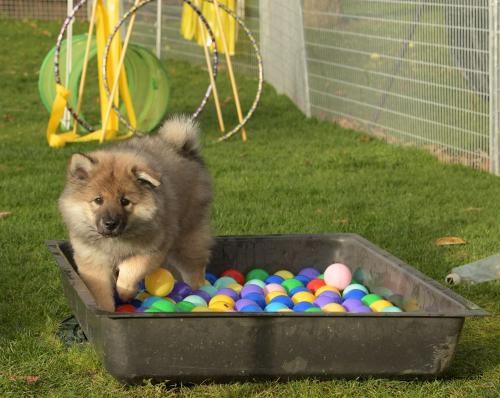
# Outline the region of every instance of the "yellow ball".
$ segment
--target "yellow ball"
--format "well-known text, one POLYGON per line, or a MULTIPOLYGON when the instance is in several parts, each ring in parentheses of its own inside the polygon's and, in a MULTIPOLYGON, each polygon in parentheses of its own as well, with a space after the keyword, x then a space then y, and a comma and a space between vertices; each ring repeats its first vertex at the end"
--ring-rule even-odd
POLYGON ((212 297, 209 303, 209 307, 213 307, 213 304, 220 302, 227 304, 230 308, 234 308, 235 304, 234 300, 230 297, 226 295, 220 294, 219 294, 212 297))
POLYGON ((237 283, 232 283, 225 286, 227 288, 229 288, 233 290, 237 293, 239 294, 240 293, 242 289, 242 285, 241 285, 237 283))
POLYGON ((172 274, 167 270, 163 268, 158 268, 157 270, 150 274, 146 276, 145 281, 145 286, 147 291, 151 294, 157 296, 165 296, 171 292, 173 288, 175 280, 172 274))
POLYGON ((315 293, 316 297, 320 295, 322 293, 326 291, 331 291, 336 293, 340 295, 340 291, 336 288, 332 286, 326 285, 325 286, 321 286, 321 287, 317 289, 315 293))
POLYGON ((136 299, 140 300, 141 302, 145 300, 146 299, 151 296, 150 294, 144 291, 140 292, 140 293, 136 295, 136 299))
POLYGON ((220 310, 212 308, 197 306, 199 307, 195 307, 190 311, 193 312, 220 312, 220 310))
POLYGON ((277 310, 277 312, 293 312, 293 310, 289 308, 284 308, 277 310))
POLYGON ((208 309, 213 312, 232 312, 234 306, 233 306, 226 302, 222 301, 218 301, 214 302, 210 302, 208 309))
POLYGON ((293 295, 292 298, 293 303, 296 304, 302 302, 306 302, 313 303, 315 299, 315 297, 312 293, 303 291, 302 291, 293 295))
POLYGON ((284 292, 280 291, 275 291, 268 293, 265 297, 266 303, 268 303, 274 298, 280 296, 286 296, 288 295, 284 292))
POLYGON ((331 303, 327 304, 320 309, 325 312, 346 312, 346 310, 342 305, 335 303, 331 303))
POLYGON ((276 272, 273 274, 281 277, 286 280, 286 279, 290 279, 294 277, 294 274, 287 270, 280 270, 276 272))
POLYGON ((386 300, 378 300, 374 302, 368 306, 375 312, 379 312, 384 308, 389 307, 394 305, 390 302, 386 300))

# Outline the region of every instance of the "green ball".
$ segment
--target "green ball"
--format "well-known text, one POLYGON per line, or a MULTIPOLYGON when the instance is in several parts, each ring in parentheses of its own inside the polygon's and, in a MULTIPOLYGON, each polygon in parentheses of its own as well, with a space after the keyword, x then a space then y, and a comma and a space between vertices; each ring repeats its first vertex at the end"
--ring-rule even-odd
POLYGON ((176 306, 177 310, 181 312, 191 312, 192 310, 195 306, 194 304, 187 301, 180 301, 176 306))
POLYGON ((306 308, 305 312, 323 312, 320 308, 316 307, 311 307, 307 309, 306 308))
POLYGON ((257 279, 263 281, 265 281, 269 275, 269 273, 263 269, 259 268, 255 268, 248 272, 245 279, 247 281, 249 281, 253 279, 257 279))
POLYGON ((162 300, 155 301, 151 306, 150 309, 154 310, 158 310, 156 311, 148 311, 151 312, 176 312, 176 305, 171 302, 167 300, 162 299, 162 300))
POLYGON ((379 300, 382 300, 382 297, 376 294, 370 294, 363 296, 361 300, 366 306, 370 306, 373 303, 379 300))
POLYGON ((324 280, 324 274, 321 274, 317 276, 317 279, 324 280))
POLYGON ((295 288, 304 285, 299 280, 292 278, 293 279, 288 279, 283 281, 281 284, 287 291, 288 293, 295 288))

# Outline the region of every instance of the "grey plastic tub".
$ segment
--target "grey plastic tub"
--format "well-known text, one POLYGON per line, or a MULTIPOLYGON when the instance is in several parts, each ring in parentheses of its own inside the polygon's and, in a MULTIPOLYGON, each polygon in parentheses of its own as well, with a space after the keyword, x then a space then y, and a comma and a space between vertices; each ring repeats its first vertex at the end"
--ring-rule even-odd
POLYGON ((311 377, 320 378, 366 376, 438 376, 448 368, 453 358, 465 317, 488 315, 481 308, 451 291, 356 234, 323 234, 317 235, 231 236, 218 238, 208 270, 217 274, 231 267, 244 271, 260 266, 271 272, 285 268, 296 272, 304 266, 315 266, 321 269, 335 261, 349 265, 357 278, 375 292, 383 295, 407 311, 402 313, 156 313, 110 313, 98 309, 93 298, 75 270, 71 247, 67 241, 48 241, 47 245, 61 269, 62 284, 71 308, 88 338, 100 355, 106 369, 119 380, 126 383, 136 383, 145 378, 174 383, 197 383, 209 380, 220 382, 271 378, 292 379, 311 377))

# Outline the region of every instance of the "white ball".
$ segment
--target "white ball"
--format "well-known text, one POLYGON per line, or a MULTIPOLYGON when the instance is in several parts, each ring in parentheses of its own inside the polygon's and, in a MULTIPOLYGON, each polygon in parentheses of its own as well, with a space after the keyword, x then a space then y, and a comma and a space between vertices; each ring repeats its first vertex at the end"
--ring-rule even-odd
POLYGON ((345 265, 341 263, 335 263, 328 266, 324 273, 324 280, 327 285, 335 287, 340 290, 342 290, 350 284, 352 279, 352 274, 349 268, 345 265))

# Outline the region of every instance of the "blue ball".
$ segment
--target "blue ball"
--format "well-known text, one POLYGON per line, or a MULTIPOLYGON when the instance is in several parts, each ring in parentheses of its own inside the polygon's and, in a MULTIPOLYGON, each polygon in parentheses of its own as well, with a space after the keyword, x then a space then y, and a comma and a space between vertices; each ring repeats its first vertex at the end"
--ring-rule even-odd
POLYGON ((305 286, 310 282, 310 279, 307 277, 303 275, 297 275, 293 278, 296 279, 303 283, 304 287, 305 286))
POLYGON ((150 296, 143 301, 141 305, 143 307, 149 307, 155 302, 159 300, 165 300, 161 297, 157 296, 150 296))
POLYGON ((213 285, 217 279, 218 279, 216 275, 210 272, 206 272, 205 275, 205 279, 208 281, 213 285))
POLYGON ((293 308, 294 304, 290 297, 286 296, 276 296, 269 302, 272 303, 280 303, 285 305, 289 308, 293 308))
POLYGON ((239 312, 262 312, 263 310, 262 308, 256 305, 249 305, 242 308, 241 308, 239 312))
POLYGON ((354 289, 349 291, 342 297, 345 299, 360 299, 366 295, 366 294, 364 291, 356 289, 354 289))
POLYGON ((286 305, 278 302, 271 302, 265 307, 265 311, 268 312, 276 312, 280 310, 281 309, 286 309, 290 308, 286 305))
POLYGON ((297 293, 300 292, 310 292, 310 291, 307 287, 303 286, 299 286, 294 288, 289 292, 289 296, 292 297, 297 293))
POLYGON ((256 302, 261 308, 264 308, 266 306, 266 302, 264 296, 260 294, 256 293, 250 293, 245 296, 245 299, 251 300, 256 302))
POLYGON ((285 279, 278 275, 270 275, 265 279, 265 283, 268 284, 274 283, 278 284, 282 285, 281 284, 284 280, 285 279))
POLYGON ((144 279, 140 281, 138 286, 138 290, 141 291, 145 290, 145 283, 144 279))
POLYGON ((137 299, 133 299, 129 301, 129 305, 130 304, 136 307, 137 308, 141 306, 142 306, 143 303, 139 300, 137 299))
POLYGON ((304 312, 305 310, 315 306, 311 303, 307 302, 301 302, 293 306, 293 311, 298 312, 304 312))

